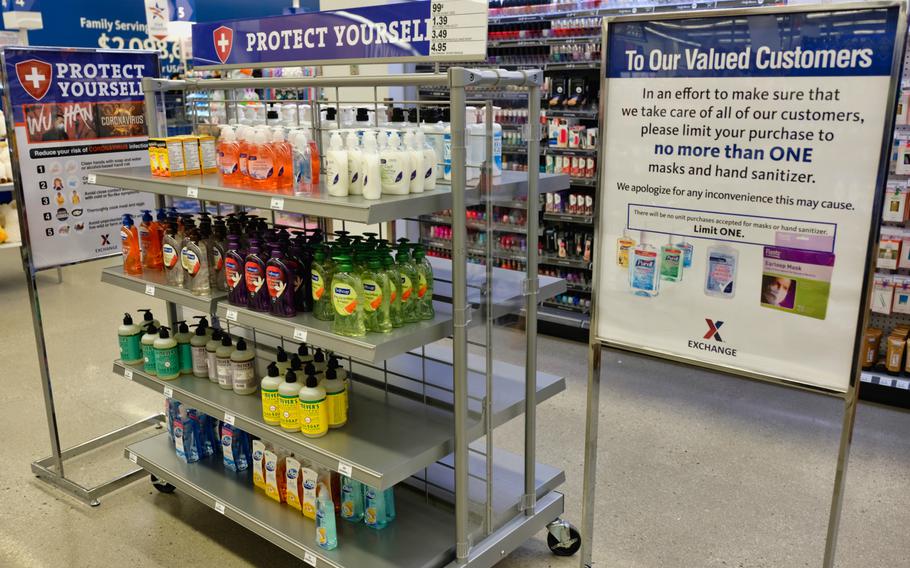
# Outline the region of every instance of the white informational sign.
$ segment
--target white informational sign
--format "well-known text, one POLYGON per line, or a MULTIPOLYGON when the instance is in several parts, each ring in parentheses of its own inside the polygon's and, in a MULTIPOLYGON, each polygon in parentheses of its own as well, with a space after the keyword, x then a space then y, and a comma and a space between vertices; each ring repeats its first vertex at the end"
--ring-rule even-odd
POLYGON ((154 206, 154 197, 148 194, 87 184, 89 170, 149 165, 141 78, 158 75, 158 56, 154 53, 83 50, 55 48, 5 48, 5 84, 11 105, 6 111, 13 122, 18 161, 32 262, 37 270, 113 255, 121 251, 120 230, 123 214, 137 214, 154 206))
POLYGON ((856 357, 859 319, 865 304, 863 289, 872 228, 881 213, 876 210, 883 141, 895 105, 889 94, 898 25, 898 7, 891 8, 698 16, 609 21, 605 38, 605 124, 598 253, 597 340, 676 359, 726 368, 732 372, 789 381, 841 392, 847 391, 856 357))
POLYGON ((168 25, 170 19, 169 4, 167 0, 145 0, 145 6, 147 26, 147 32, 149 36, 161 40, 167 39, 169 30, 168 25))

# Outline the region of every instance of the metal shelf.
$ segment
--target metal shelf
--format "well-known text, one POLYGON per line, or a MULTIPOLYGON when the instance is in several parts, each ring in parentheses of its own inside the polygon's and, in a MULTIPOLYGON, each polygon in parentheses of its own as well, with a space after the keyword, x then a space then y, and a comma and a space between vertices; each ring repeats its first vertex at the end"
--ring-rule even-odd
POLYGON ((861 382, 892 388, 904 391, 910 391, 910 377, 900 376, 893 376, 883 372, 867 371, 861 372, 861 382))
POLYGON ((593 223, 593 216, 578 215, 555 213, 543 213, 543 219, 545 220, 559 222, 565 222, 577 224, 592 225, 593 223))
POLYGON ((599 42, 603 37, 599 35, 577 35, 554 37, 544 37, 520 39, 488 40, 488 46, 492 48, 501 47, 533 47, 566 43, 582 43, 599 42))
POLYGON ((561 258, 554 256, 544 254, 540 255, 539 262, 541 264, 561 266, 590 270, 591 266, 591 262, 586 262, 580 259, 568 258, 561 258))
POLYGON ((548 108, 544 109, 547 116, 553 117, 586 119, 587 120, 594 120, 598 118, 598 110, 572 110, 548 108))
MULTIPOLYGON (((194 198, 206 201, 263 209, 270 209, 300 214, 373 224, 400 219, 404 210, 410 215, 419 215, 452 208, 451 190, 449 186, 422 193, 397 196, 385 195, 379 200, 369 201, 360 196, 334 197, 324 194, 305 196, 284 195, 279 193, 230 187, 223 184, 219 174, 172 177, 153 176, 146 166, 96 171, 89 175, 89 181, 96 185, 113 187, 183 198, 194 198)), ((511 199, 528 193, 528 175, 523 172, 507 171, 493 180, 492 199, 511 199)), ((569 177, 561 174, 540 174, 539 189, 542 194, 569 188, 569 177)), ((466 191, 466 198, 476 200, 481 198, 479 190, 475 187, 466 191)))
MULTIPOLYGON (((498 232, 522 234, 527 234, 527 228, 523 225, 512 225, 497 223, 492 223, 491 228, 494 232, 498 232)), ((447 216, 430 215, 432 216, 422 216, 419 221, 424 222, 428 222, 446 225, 452 225, 452 218, 447 216)), ((482 231, 486 231, 487 227, 485 221, 478 221, 466 220, 466 228, 482 231)))
MULTIPOLYGON (((518 252, 503 251, 494 247, 492 254, 493 258, 508 260, 515 260, 525 262, 527 261, 526 253, 518 252)), ((429 247, 440 248, 446 250, 452 250, 452 243, 446 240, 423 237, 421 241, 429 247)), ((486 257, 486 249, 478 246, 466 246, 467 254, 486 257)))
POLYGON ((103 269, 101 281, 124 289, 143 294, 176 304, 208 314, 214 313, 217 302, 225 298, 227 293, 217 292, 208 296, 195 296, 189 290, 168 285, 163 271, 145 271, 141 277, 124 274, 121 264, 109 268, 103 269))
POLYGON ((544 154, 560 155, 582 157, 595 157, 597 153, 597 149, 577 148, 565 148, 549 146, 542 147, 544 154))
POLYGON ((368 332, 364 337, 347 337, 335 334, 332 330, 332 322, 319 320, 311 313, 300 314, 293 318, 283 318, 222 302, 217 305, 216 313, 221 320, 293 341, 304 342, 347 356, 369 362, 380 361, 406 352, 416 347, 445 338, 452 333, 453 323, 450 305, 434 301, 436 316, 433 320, 409 323, 386 334, 368 332))
POLYGON ((573 313, 589 315, 590 311, 589 309, 572 305, 564 304, 553 301, 543 301, 544 306, 573 313))
POLYGON ((596 187, 596 178, 571 178, 570 184, 573 186, 590 187, 596 187))
POLYGON ((0 250, 16 248, 16 249, 21 248, 22 244, 21 241, 11 241, 13 242, 8 242, 0 244, 0 250))
POLYGON ((571 327, 585 329, 590 329, 590 316, 586 314, 575 313, 546 306, 542 306, 538 308, 538 319, 550 323, 571 327))
POLYGON ((315 544, 315 523, 291 507, 280 505, 254 489, 250 470, 235 473, 224 469, 219 456, 188 465, 178 458, 166 433, 151 438, 128 446, 124 455, 152 474, 176 487, 179 491, 220 512, 227 517, 316 568, 434 568, 445 565, 454 558, 453 514, 406 489, 396 491, 397 516, 394 522, 381 532, 360 525, 337 519, 339 547, 327 552, 315 544))

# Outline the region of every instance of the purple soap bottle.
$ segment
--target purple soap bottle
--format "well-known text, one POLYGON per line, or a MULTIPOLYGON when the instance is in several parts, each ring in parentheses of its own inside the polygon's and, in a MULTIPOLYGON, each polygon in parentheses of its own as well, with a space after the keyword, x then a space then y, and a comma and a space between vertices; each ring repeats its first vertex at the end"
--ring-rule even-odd
POLYGON ((233 305, 246 307, 248 304, 248 294, 245 282, 245 258, 240 249, 240 235, 234 234, 228 236, 227 243, 227 251, 225 257, 225 276, 227 281, 228 293, 228 301, 233 305))
POLYGON ((297 315, 297 310, 295 306, 294 287, 294 281, 296 277, 295 270, 288 265, 281 243, 273 243, 270 248, 271 252, 271 258, 266 265, 266 276, 270 305, 269 312, 273 315, 281 317, 293 317, 297 315))
POLYGON ((270 304, 269 294, 266 282, 266 262, 261 255, 260 245, 258 240, 251 240, 248 254, 245 260, 245 282, 248 295, 248 303, 250 308, 258 311, 269 312, 270 304))

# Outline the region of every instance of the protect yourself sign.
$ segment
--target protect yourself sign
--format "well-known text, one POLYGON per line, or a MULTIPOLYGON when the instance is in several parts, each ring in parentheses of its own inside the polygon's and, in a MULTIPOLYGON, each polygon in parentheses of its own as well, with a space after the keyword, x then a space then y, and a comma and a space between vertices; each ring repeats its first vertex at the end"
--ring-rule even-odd
POLYGON ((296 62, 314 65, 336 61, 354 62, 380 59, 390 61, 449 60, 468 61, 486 59, 488 7, 484 0, 456 0, 441 2, 420 1, 325 12, 301 14, 258 19, 196 24, 193 33, 193 53, 196 66, 262 66, 267 64, 296 62))
POLYGON ((87 171, 99 169, 148 165, 148 143, 141 78, 158 76, 158 56, 152 53, 42 48, 7 48, 3 51, 5 66, 5 84, 12 107, 6 113, 13 121, 20 175, 33 264, 40 269, 114 255, 120 251, 119 228, 123 213, 135 214, 154 205, 153 197, 136 192, 85 184, 87 171))
POLYGON ((855 360, 858 319, 865 301, 862 295, 871 226, 880 214, 875 207, 883 141, 895 103, 889 96, 899 11, 896 7, 842 11, 771 13, 610 22, 607 27, 606 106, 601 204, 597 337, 601 342, 845 392, 855 360))

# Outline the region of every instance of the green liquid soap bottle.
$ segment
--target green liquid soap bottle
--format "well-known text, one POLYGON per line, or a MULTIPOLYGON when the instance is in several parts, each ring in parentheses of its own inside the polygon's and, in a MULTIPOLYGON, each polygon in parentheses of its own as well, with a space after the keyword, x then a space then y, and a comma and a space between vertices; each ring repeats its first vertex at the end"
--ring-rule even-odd
POLYGON ((394 329, 402 327, 404 323, 402 316, 401 309, 402 309, 399 290, 400 290, 401 275, 391 255, 385 252, 382 260, 384 271, 387 277, 389 285, 390 320, 394 329))
POLYGON ((431 320, 435 318, 435 310, 433 304, 433 290, 434 276, 432 267, 426 256, 425 248, 421 245, 417 245, 414 249, 413 257, 417 272, 418 277, 417 286, 417 301, 416 308, 417 314, 421 320, 431 320))
POLYGON ((141 339, 141 345, 144 363, 143 370, 150 375, 157 375, 156 359, 156 355, 154 347, 154 343, 158 338, 158 327, 154 324, 146 328, 146 332, 141 339))
POLYGON ((281 418, 279 388, 282 383, 280 376, 280 370, 276 363, 271 363, 267 370, 267 375, 262 381, 260 386, 261 390, 262 408, 263 421, 267 424, 272 425, 280 425, 281 418))
POLYGON ((298 432, 301 430, 300 421, 300 410, 299 395, 301 387, 297 380, 296 373, 292 370, 287 372, 285 379, 278 387, 279 401, 279 412, 280 410, 279 422, 281 429, 288 432, 298 432))
POLYGON ((328 368, 325 373, 325 379, 323 386, 326 392, 329 428, 334 429, 343 427, 347 422, 347 394, 344 380, 339 378, 335 368, 328 368))
POLYGON ((206 345, 207 366, 208 376, 209 380, 214 383, 218 383, 217 366, 217 350, 221 344, 223 331, 216 329, 213 333, 206 345))
POLYGON ((185 321, 178 321, 178 332, 173 336, 178 345, 179 366, 181 374, 193 374, 193 366, 192 347, 191 343, 193 336, 190 332, 189 328, 185 321))
POLYGON ((177 341, 169 335, 169 331, 167 327, 161 327, 159 331, 159 337, 154 341, 155 363, 157 376, 163 380, 172 380, 178 378, 180 374, 180 365, 178 347, 177 341))
POLYGON ((233 390, 231 370, 231 356, 234 351, 232 340, 229 334, 223 332, 221 344, 216 351, 216 373, 219 386, 223 389, 228 390, 233 390))
POLYGON ((670 241, 661 247, 660 268, 660 278, 665 281, 678 282, 682 280, 683 276, 685 251, 677 245, 673 244, 671 235, 670 241))
POLYGON ((118 329, 118 336, 121 362, 126 365, 136 365, 144 362, 141 340, 142 338, 142 331, 140 327, 134 323, 130 314, 125 312, 122 324, 118 329))
POLYGON ((334 504, 332 498, 331 492, 325 484, 320 483, 318 487, 317 494, 316 529, 316 541, 319 546, 325 550, 332 550, 338 547, 337 531, 334 504))
POLYGON ((332 304, 332 296, 330 288, 332 277, 327 265, 325 252, 320 247, 314 254, 314 258, 311 271, 312 287, 313 309, 313 315, 318 319, 324 321, 333 321, 334 315, 332 304))
POLYGON ((394 487, 390 487, 384 491, 385 502, 386 508, 386 514, 387 522, 391 522, 395 520, 396 516, 396 512, 394 491, 394 487))
POLYGON ((300 429, 305 436, 311 438, 319 438, 325 436, 329 429, 329 417, 326 390, 320 386, 312 364, 308 364, 305 369, 307 374, 306 384, 299 392, 300 429))
POLYGON ((364 513, 364 503, 363 486, 361 483, 346 476, 341 476, 341 518, 350 522, 359 523, 363 521, 364 513))
POLYGON ((400 239, 400 241, 404 241, 398 249, 396 260, 397 267, 401 276, 400 283, 400 295, 402 319, 405 323, 412 323, 420 320, 417 310, 417 298, 415 287, 418 280, 418 276, 414 265, 408 253, 408 246, 405 239, 400 239))
POLYGON ((256 376, 255 369, 255 351, 247 349, 247 345, 244 339, 240 338, 237 342, 236 348, 230 357, 231 363, 231 376, 232 388, 235 394, 242 395, 247 395, 254 394, 257 390, 259 386, 256 376))
POLYGON ((390 289, 388 276, 382 267, 382 263, 379 257, 375 255, 370 255, 366 268, 362 274, 362 280, 365 296, 364 307, 366 327, 368 331, 382 333, 389 333, 393 328, 390 311, 390 289))
POLYGON ((363 309, 364 292, 360 278, 353 272, 353 265, 349 256, 343 255, 336 258, 337 270, 334 275, 331 286, 334 311, 334 317, 332 331, 339 335, 353 337, 366 336, 366 330, 363 309))
POLYGON ((379 530, 384 529, 388 524, 387 513, 385 503, 385 492, 373 488, 365 485, 365 496, 364 500, 365 504, 364 522, 368 527, 379 530))
POLYGON ((208 367, 206 346, 209 340, 207 331, 207 327, 201 324, 196 324, 196 331, 190 341, 192 364, 192 372, 195 377, 206 379, 208 378, 208 367))

